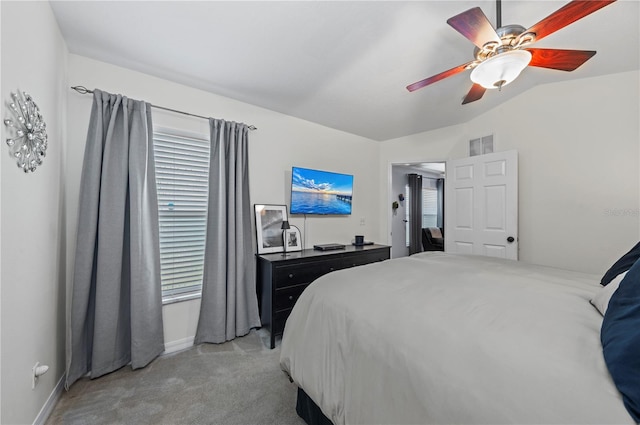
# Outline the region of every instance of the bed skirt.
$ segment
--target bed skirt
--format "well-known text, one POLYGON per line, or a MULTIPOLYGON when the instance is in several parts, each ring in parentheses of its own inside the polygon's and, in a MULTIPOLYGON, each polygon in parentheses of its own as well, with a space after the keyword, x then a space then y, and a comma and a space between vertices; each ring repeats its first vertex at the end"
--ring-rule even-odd
POLYGON ((309 396, 300 388, 298 388, 296 407, 297 414, 309 425, 333 425, 331 421, 323 414, 321 410, 309 396))

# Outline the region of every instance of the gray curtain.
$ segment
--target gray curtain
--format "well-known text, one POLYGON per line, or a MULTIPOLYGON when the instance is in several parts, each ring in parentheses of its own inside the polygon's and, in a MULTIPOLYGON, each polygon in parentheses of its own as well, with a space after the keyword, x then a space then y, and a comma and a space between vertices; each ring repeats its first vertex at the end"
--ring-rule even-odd
POLYGON ((409 207, 409 255, 411 255, 422 251, 422 238, 421 234, 422 230, 422 176, 417 174, 409 174, 408 177, 410 206, 409 207))
POLYGON ((445 180, 441 178, 436 180, 438 195, 437 218, 437 225, 444 233, 444 188, 445 180))
POLYGON ((260 326, 256 291, 255 268, 255 259, 253 253, 251 227, 251 207, 249 198, 248 125, 210 119, 211 145, 209 183, 208 213, 203 283, 200 315, 195 339, 195 343, 221 343, 246 334, 253 328, 260 326))
POLYGON ((149 104, 95 89, 81 178, 76 251, 72 293, 70 327, 66 381, 67 388, 88 371, 91 378, 99 377, 130 363, 134 369, 145 366, 164 350, 160 270, 158 213, 152 138, 152 124, 149 104))

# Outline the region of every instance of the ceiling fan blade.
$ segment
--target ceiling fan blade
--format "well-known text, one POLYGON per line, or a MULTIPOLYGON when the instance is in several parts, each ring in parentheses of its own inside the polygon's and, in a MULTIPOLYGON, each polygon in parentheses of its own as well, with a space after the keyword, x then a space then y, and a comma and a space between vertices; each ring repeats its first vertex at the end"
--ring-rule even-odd
POLYGON ((524 49, 527 50, 533 55, 529 65, 530 66, 566 71, 572 71, 576 69, 596 54, 596 51, 573 50, 551 49, 529 48, 531 49, 524 49))
POLYGON ((412 92, 421 88, 439 81, 443 79, 457 74, 466 70, 468 66, 474 62, 472 61, 467 63, 448 70, 427 78, 414 83, 406 87, 409 92, 412 92))
POLYGON ((485 88, 478 84, 473 84, 473 85, 470 90, 465 97, 462 103, 462 105, 472 102, 476 101, 482 98, 486 90, 485 88))
POLYGON ((524 33, 535 33, 535 41, 538 41, 545 37, 598 10, 612 3, 617 0, 573 0, 567 4, 528 29, 524 33))
POLYGON ((501 42, 500 38, 486 16, 479 7, 475 7, 448 19, 447 23, 468 39, 478 47, 481 48, 488 42, 493 41, 497 43, 501 42))

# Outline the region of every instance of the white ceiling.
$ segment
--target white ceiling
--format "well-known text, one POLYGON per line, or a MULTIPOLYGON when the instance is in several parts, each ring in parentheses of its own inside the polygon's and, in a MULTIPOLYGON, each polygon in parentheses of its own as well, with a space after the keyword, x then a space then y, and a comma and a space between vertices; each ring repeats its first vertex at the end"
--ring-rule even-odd
MULTIPOLYGON (((499 92, 491 89, 480 101, 462 106, 461 101, 471 86, 468 71, 412 93, 404 88, 409 84, 472 60, 474 45, 446 23, 447 18, 479 5, 495 26, 495 1, 451 1, 287 1, 283 2, 165 1, 52 1, 52 7, 70 52, 146 73, 375 140, 385 140, 464 122, 537 85, 639 69, 640 45, 640 1, 620 0, 541 40, 535 47, 592 50, 599 52, 580 68, 572 73, 528 67, 515 82, 499 92)), ((502 0, 502 23, 529 27, 564 5, 566 1, 536 1, 502 0)), ((83 81, 71 81, 71 85, 82 85, 83 81)))

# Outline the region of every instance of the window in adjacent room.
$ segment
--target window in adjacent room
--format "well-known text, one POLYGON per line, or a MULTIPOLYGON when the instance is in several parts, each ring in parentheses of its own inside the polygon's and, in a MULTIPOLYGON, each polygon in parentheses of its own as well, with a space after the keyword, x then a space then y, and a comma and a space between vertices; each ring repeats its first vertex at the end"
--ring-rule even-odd
POLYGON ((204 264, 204 257, 207 211, 209 160, 210 143, 206 136, 172 130, 154 129, 153 135, 159 210, 161 273, 162 296, 165 303, 200 297, 201 293, 204 264))
POLYGON ((438 227, 438 190, 433 188, 423 188, 422 193, 423 202, 422 209, 422 228, 433 227, 438 227))

